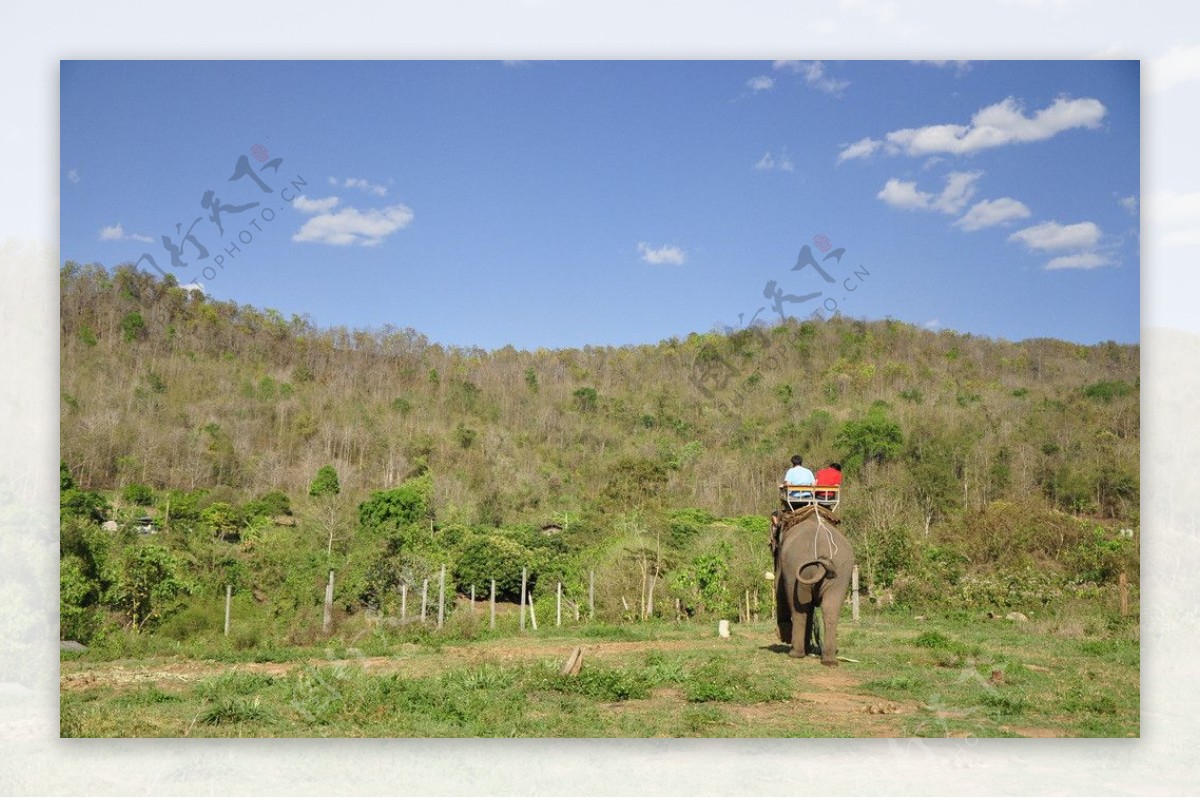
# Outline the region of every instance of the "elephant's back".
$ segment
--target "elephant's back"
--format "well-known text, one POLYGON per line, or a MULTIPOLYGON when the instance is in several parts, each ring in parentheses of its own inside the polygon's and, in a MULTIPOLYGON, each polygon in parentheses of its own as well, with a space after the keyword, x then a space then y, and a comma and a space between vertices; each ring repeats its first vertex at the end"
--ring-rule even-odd
POLYGON ((781 515, 780 520, 780 535, 781 547, 789 549, 795 547, 816 547, 823 555, 828 556, 841 564, 853 562, 854 558, 852 546, 840 529, 840 519, 822 508, 807 507, 781 515))

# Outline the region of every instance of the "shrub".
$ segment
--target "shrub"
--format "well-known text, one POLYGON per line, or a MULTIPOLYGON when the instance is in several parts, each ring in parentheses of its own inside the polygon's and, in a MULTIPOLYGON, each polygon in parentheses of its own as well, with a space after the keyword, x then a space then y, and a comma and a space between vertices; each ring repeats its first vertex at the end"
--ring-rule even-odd
POLYGON ((373 492, 368 500, 360 504, 358 514, 359 523, 365 529, 375 531, 394 531, 406 526, 427 520, 431 515, 432 510, 431 501, 433 490, 432 476, 427 474, 407 480, 395 489, 373 492))
POLYGON ((126 315, 121 321, 120 325, 122 332, 122 337, 125 342, 130 342, 136 339, 144 337, 146 328, 146 322, 139 312, 134 311, 126 315))
POLYGON ((883 462, 894 457, 900 452, 903 441, 901 426, 887 417, 885 407, 874 406, 862 419, 845 422, 835 437, 834 445, 847 454, 842 460, 847 470, 854 471, 868 461, 883 462))
POLYGON ((71 517, 98 522, 103 522, 110 508, 108 503, 97 493, 73 488, 60 493, 60 511, 64 517, 71 517))
POLYGON ((145 506, 149 506, 153 504, 154 496, 154 492, 148 485, 134 483, 125 486, 122 492, 122 497, 124 501, 132 505, 145 506))
POLYGON ((519 597, 522 567, 527 567, 533 562, 533 556, 529 549, 506 537, 499 535, 486 535, 477 537, 465 545, 454 569, 454 577, 460 591, 468 592, 472 584, 478 589, 489 590, 492 578, 496 580, 497 596, 513 601, 519 597))
POLYGON ((1107 403, 1118 397, 1125 396, 1133 392, 1134 388, 1128 382, 1118 381, 1102 381, 1083 387, 1082 394, 1087 398, 1107 403))
POLYGON ((340 486, 337 472, 332 465, 325 465, 320 468, 310 486, 309 495, 315 497, 330 495, 336 495, 340 493, 340 486))
POLYGON ((244 514, 248 517, 271 517, 292 515, 289 496, 281 491, 273 491, 264 494, 259 498, 248 503, 243 507, 244 514))

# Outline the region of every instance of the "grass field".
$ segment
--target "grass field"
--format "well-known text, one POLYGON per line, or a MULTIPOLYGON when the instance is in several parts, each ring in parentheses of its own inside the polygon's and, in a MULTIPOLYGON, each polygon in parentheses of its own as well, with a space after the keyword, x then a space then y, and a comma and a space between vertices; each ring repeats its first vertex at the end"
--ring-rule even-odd
POLYGON ((236 649, 217 642, 172 654, 161 651, 134 659, 106 659, 94 653, 64 654, 61 664, 61 734, 65 737, 1126 737, 1139 736, 1139 646, 1137 621, 1094 612, 1029 622, 885 613, 842 624, 841 655, 858 661, 827 669, 815 659, 789 659, 769 623, 734 624, 730 639, 717 638, 714 623, 662 623, 546 629, 521 636, 483 632, 470 639, 424 631, 406 634, 376 630, 325 647, 236 649), (583 667, 577 676, 559 676, 560 667, 576 646, 583 648, 583 667))

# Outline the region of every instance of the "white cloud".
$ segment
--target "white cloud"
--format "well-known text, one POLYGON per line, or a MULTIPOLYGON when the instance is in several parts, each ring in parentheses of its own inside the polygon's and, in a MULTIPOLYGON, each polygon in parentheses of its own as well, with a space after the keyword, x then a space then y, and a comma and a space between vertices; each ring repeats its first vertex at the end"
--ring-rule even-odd
POLYGON ((203 294, 206 293, 204 285, 198 282, 191 282, 178 287, 186 291, 196 290, 203 294))
POLYGON ((1090 98, 1074 99, 1059 98, 1049 106, 1036 112, 1032 117, 1026 116, 1019 103, 1011 97, 975 112, 969 125, 942 124, 896 130, 888 133, 885 138, 895 150, 913 156, 923 156, 937 153, 964 154, 1009 144, 1045 140, 1069 129, 1098 127, 1106 112, 1104 105, 1098 100, 1090 98))
POLYGON ((656 248, 652 247, 645 242, 639 242, 637 248, 644 262, 652 264, 662 264, 681 265, 686 261, 686 254, 680 247, 673 245, 666 245, 656 248))
POLYGON ((383 185, 372 183, 366 179, 354 178, 345 178, 339 181, 336 177, 329 177, 330 184, 336 187, 347 188, 355 188, 378 197, 386 196, 388 189, 383 185))
POLYGON ((977 203, 954 223, 965 231, 974 231, 998 225, 1018 219, 1028 218, 1031 214, 1030 209, 1020 201, 1007 197, 993 200, 983 200, 977 203))
POLYGON ((778 169, 778 170, 790 172, 794 171, 794 163, 791 158, 785 150, 780 155, 777 160, 769 151, 754 165, 753 169, 766 171, 778 169))
POLYGON ((302 213, 310 214, 313 213, 324 213, 330 210, 340 202, 339 198, 335 196, 331 196, 319 199, 311 199, 304 195, 299 195, 292 203, 294 208, 302 213))
POLYGON ((145 243, 152 243, 154 239, 149 236, 137 233, 126 233, 121 223, 102 228, 99 234, 99 240, 104 241, 115 241, 130 240, 145 243))
POLYGON ((803 76, 807 85, 820 91, 833 95, 839 95, 844 89, 850 85, 849 81, 830 77, 826 74, 824 64, 819 61, 800 61, 778 60, 773 63, 773 69, 789 71, 803 76))
POLYGON ((1123 208, 1132 215, 1137 215, 1138 211, 1139 201, 1137 195, 1132 195, 1127 197, 1119 198, 1118 203, 1123 208))
POLYGON ((360 210, 352 207, 346 207, 333 213, 323 213, 308 219, 292 237, 293 241, 322 243, 334 245, 347 245, 356 244, 366 246, 378 245, 389 235, 408 226, 414 218, 413 210, 401 204, 379 209, 360 210))
POLYGON ((1019 241, 1032 250, 1050 251, 1068 249, 1090 249, 1100 241, 1101 231, 1094 222, 1084 222, 1067 225, 1062 225, 1054 221, 1049 221, 1019 230, 1009 236, 1008 241, 1019 241))
POLYGON ((952 172, 946 176, 946 184, 942 191, 936 195, 918 189, 915 181, 904 181, 894 178, 888 180, 884 187, 876 196, 892 207, 908 210, 934 210, 953 215, 958 213, 970 200, 976 191, 975 182, 982 176, 982 172, 952 172))
POLYGON ((962 210, 974 195, 976 191, 974 183, 982 176, 982 172, 953 172, 947 175, 947 183, 940 195, 933 201, 933 208, 948 214, 956 214, 962 210))
POLYGON ((912 64, 925 65, 941 68, 953 67, 957 76, 961 76, 971 70, 971 61, 967 60, 913 60, 912 64))
POLYGON ((862 158, 868 157, 876 152, 883 142, 867 137, 844 147, 838 155, 838 163, 851 159, 862 158))
POLYGON ((1162 55, 1150 61, 1146 66, 1146 76, 1149 89, 1156 93, 1162 93, 1179 84, 1200 79, 1200 46, 1183 47, 1175 45, 1162 55))
POLYGON ((768 76, 757 76, 747 80, 747 86, 754 92, 764 91, 772 89, 774 85, 774 79, 768 76))
POLYGON ((1045 266, 1045 270, 1072 269, 1090 269, 1114 264, 1113 260, 1105 254, 1090 252, 1084 252, 1075 254, 1056 257, 1049 261, 1045 266))
POLYGON ((80 177, 79 173, 77 169, 72 168, 68 170, 67 175, 67 179, 72 183, 77 185, 80 181, 80 177))
POLYGON ((935 331, 943 326, 939 319, 935 318, 924 322, 921 326, 927 329, 935 331))
POLYGON ((915 181, 903 181, 893 178, 888 180, 884 187, 876 196, 891 207, 908 210, 929 209, 933 195, 917 190, 915 181))

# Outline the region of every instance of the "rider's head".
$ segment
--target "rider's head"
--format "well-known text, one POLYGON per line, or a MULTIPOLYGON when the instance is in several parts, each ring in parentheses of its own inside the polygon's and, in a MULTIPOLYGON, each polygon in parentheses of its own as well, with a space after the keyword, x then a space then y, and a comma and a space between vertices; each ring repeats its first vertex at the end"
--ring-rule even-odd
POLYGON ((840 472, 842 468, 841 464, 836 462, 831 462, 829 467, 840 472))
POLYGON ((803 462, 802 456, 798 455, 793 455, 791 459, 792 466, 801 466, 803 462))

